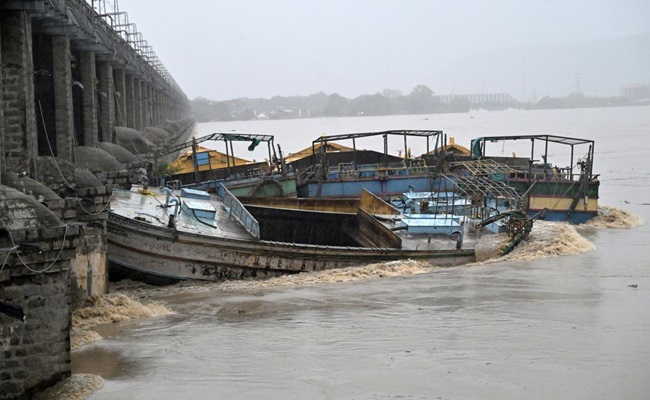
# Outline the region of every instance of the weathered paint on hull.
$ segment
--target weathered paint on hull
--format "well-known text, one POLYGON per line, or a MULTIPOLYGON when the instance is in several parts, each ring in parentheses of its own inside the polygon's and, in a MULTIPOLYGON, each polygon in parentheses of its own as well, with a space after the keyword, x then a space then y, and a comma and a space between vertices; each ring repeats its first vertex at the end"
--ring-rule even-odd
POLYGON ((235 197, 256 197, 260 198, 271 197, 295 197, 297 193, 295 178, 291 177, 286 179, 271 179, 253 178, 246 180, 242 180, 230 182, 214 180, 186 186, 194 189, 213 192, 217 190, 219 184, 222 182, 235 197))
POLYGON ((575 196, 580 193, 580 184, 576 181, 559 180, 539 181, 529 190, 531 182, 520 180, 513 180, 505 182, 509 185, 524 193, 528 192, 529 215, 533 216, 539 212, 546 208, 548 213, 544 219, 548 221, 566 221, 572 224, 582 224, 597 216, 598 212, 598 194, 600 182, 596 180, 588 183, 587 188, 588 197, 586 205, 583 197, 580 198, 574 210, 567 221, 567 216, 572 203, 575 196))
MULTIPOLYGON (((576 210, 570 217, 568 221, 567 220, 567 210, 562 210, 558 211, 550 211, 543 220, 551 221, 568 222, 572 224, 582 224, 588 221, 597 216, 597 212, 585 211, 580 211, 576 210)), ((531 209, 528 213, 529 216, 533 216, 543 209, 531 209)))
MULTIPOLYGON (((540 210, 546 208, 552 211, 568 211, 574 198, 543 196, 529 196, 529 208, 540 210)), ((598 209, 598 199, 594 198, 589 198, 585 206, 584 199, 581 198, 576 205, 575 211, 588 212, 596 213, 598 209)))
POLYGON ((110 262, 156 276, 179 279, 219 280, 252 277, 267 277, 300 272, 340 268, 401 259, 416 259, 428 261, 435 265, 446 266, 457 265, 475 260, 474 250, 430 250, 426 251, 305 245, 276 242, 220 238, 179 232, 169 228, 159 227, 110 213, 108 221, 108 257, 110 262))
POLYGON ((259 197, 263 198, 268 197, 295 197, 297 192, 295 179, 274 180, 267 180, 255 183, 243 184, 231 184, 227 185, 228 190, 236 197, 244 196, 259 197))
MULTIPOLYGON (((418 192, 432 190, 432 179, 428 176, 392 176, 389 178, 362 178, 354 180, 334 180, 322 182, 321 197, 333 197, 348 198, 359 197, 363 188, 376 195, 381 196, 393 196, 400 195, 411 190, 418 192)), ((314 182, 310 182, 299 186, 298 191, 299 197, 303 197, 312 198, 317 197, 318 183, 314 182)), ((434 186, 439 185, 438 181, 434 186)))
MULTIPOLYGON (((532 182, 524 179, 509 179, 505 182, 510 186, 520 191, 520 193, 527 193, 531 195, 544 195, 548 196, 553 195, 573 198, 578 193, 581 191, 581 186, 578 181, 566 180, 551 180, 547 181, 539 179, 533 188, 529 190, 532 182)), ((596 180, 594 181, 590 181, 587 186, 587 193, 589 198, 598 198, 600 182, 596 180)))

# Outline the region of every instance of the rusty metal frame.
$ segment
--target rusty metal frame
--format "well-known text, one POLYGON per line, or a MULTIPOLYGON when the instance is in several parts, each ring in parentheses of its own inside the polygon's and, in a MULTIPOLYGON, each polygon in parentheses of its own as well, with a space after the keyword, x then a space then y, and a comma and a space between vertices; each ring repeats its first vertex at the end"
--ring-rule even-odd
POLYGON ((516 170, 504 163, 502 163, 489 159, 480 159, 482 160, 477 160, 454 162, 449 163, 450 167, 462 167, 468 171, 471 175, 478 176, 488 176, 494 174, 507 174, 516 173, 516 170))
POLYGON ((459 190, 469 196, 476 195, 483 197, 490 197, 488 196, 499 197, 514 200, 522 200, 522 196, 513 188, 502 182, 486 178, 482 176, 441 175, 447 179, 455 183, 459 190))

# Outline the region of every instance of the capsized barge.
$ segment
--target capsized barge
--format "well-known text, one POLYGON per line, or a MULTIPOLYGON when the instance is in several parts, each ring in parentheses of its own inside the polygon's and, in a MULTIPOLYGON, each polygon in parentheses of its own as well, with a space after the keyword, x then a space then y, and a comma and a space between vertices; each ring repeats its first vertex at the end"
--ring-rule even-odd
MULTIPOLYGON (((180 197, 168 189, 148 191, 133 189, 129 191, 115 191, 108 220, 108 257, 112 267, 145 275, 176 280, 192 279, 209 280, 238 279, 252 277, 268 277, 306 271, 315 271, 403 259, 417 259, 443 266, 457 265, 475 260, 474 243, 466 238, 463 248, 458 248, 458 241, 446 236, 416 235, 401 234, 389 228, 391 217, 400 213, 393 207, 365 190, 355 210, 325 212, 320 206, 312 212, 285 208, 260 207, 253 213, 228 191, 224 185, 220 185, 217 194, 185 189, 180 197)), ((286 203, 290 199, 278 199, 286 203)))

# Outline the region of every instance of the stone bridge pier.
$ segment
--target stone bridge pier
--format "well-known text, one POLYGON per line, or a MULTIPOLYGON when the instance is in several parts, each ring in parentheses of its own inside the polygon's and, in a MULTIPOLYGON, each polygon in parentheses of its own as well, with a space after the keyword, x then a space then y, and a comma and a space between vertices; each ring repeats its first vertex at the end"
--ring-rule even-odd
POLYGON ((97 7, 104 0, 1 0, 0 9, 0 264, 0 319, 0 399, 26 398, 41 387, 70 374, 70 315, 73 302, 88 295, 108 293, 106 223, 113 186, 128 186, 132 172, 145 164, 154 147, 186 139, 193 123, 188 99, 142 37, 117 9, 99 14, 97 7), (19 321, 11 310, 24 314, 29 322, 19 321), (55 327, 57 332, 44 333, 48 326, 55 327))

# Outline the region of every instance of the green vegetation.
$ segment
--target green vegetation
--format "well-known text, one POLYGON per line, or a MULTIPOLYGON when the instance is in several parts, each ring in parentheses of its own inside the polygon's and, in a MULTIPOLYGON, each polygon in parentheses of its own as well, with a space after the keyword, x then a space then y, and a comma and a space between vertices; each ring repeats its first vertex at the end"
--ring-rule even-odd
POLYGON ((276 96, 270 99, 258 99, 242 98, 224 101, 213 101, 199 96, 191 102, 197 122, 263 119, 278 119, 322 117, 367 116, 409 114, 427 114, 457 112, 467 112, 471 109, 503 109, 507 108, 534 109, 581 108, 638 105, 648 104, 648 101, 640 101, 623 97, 591 97, 578 92, 564 97, 545 97, 537 102, 523 103, 515 100, 499 103, 488 103, 476 104, 461 95, 452 97, 450 101, 444 102, 426 85, 416 85, 407 96, 397 90, 387 89, 372 95, 362 95, 350 100, 336 93, 328 95, 322 92, 306 96, 276 96))
POLYGON ((195 117, 200 122, 213 121, 246 120, 260 118, 259 114, 262 113, 270 119, 296 118, 305 117, 390 115, 397 114, 425 114, 449 112, 467 112, 471 108, 468 101, 456 101, 449 104, 443 104, 434 94, 433 90, 424 85, 417 85, 409 94, 403 95, 400 91, 388 89, 372 95, 362 95, 352 99, 346 98, 336 93, 328 95, 323 92, 306 96, 292 96, 288 97, 276 96, 270 99, 253 99, 245 98, 223 101, 213 101, 200 97, 193 100, 192 104, 195 117))

